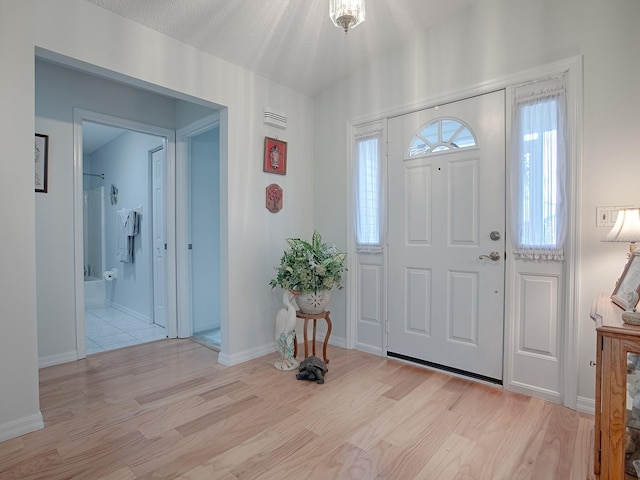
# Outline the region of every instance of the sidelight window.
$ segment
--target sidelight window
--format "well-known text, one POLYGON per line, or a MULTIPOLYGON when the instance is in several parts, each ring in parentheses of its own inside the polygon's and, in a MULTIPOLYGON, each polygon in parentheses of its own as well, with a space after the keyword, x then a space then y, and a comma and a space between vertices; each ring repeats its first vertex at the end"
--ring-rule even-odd
POLYGON ((514 245, 514 254, 516 258, 531 259, 564 260, 563 247, 566 232, 567 212, 565 196, 566 132, 566 105, 565 82, 563 77, 515 88, 512 176, 511 188, 512 194, 512 238, 514 245))
POLYGON ((356 183, 355 187, 356 205, 356 241, 359 247, 377 247, 382 245, 382 157, 381 153, 382 135, 382 130, 375 131, 356 136, 356 183))

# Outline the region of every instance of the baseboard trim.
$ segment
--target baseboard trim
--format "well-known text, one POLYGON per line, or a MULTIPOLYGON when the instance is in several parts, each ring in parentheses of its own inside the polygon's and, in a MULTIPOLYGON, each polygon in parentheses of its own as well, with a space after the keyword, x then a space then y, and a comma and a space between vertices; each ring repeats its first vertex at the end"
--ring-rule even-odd
POLYGON ((554 391, 533 386, 517 382, 511 382, 509 383, 505 383, 505 389, 515 392, 524 394, 533 397, 549 401, 553 403, 562 404, 562 397, 560 393, 554 391))
POLYGON ((35 431, 40 430, 44 428, 44 424, 42 416, 40 412, 39 413, 0 425, 0 442, 4 441, 35 431))
POLYGON ((577 411, 583 413, 593 415, 595 414, 595 400, 590 398, 577 396, 576 407, 577 411))
POLYGON ((123 312, 145 323, 149 324, 153 324, 152 318, 132 309, 120 304, 108 301, 105 304, 123 312))
MULTIPOLYGON (((231 355, 221 351, 218 356, 218 363, 227 366, 232 366, 276 352, 277 348, 275 342, 269 345, 265 345, 233 354, 231 355)), ((274 361, 278 358, 274 357, 274 361)))
MULTIPOLYGON (((221 351, 218 357, 218 363, 227 366, 232 366, 267 355, 278 352, 278 347, 276 341, 269 345, 265 345, 230 355, 221 351)), ((346 348, 346 341, 342 338, 336 338, 330 337, 328 345, 334 345, 342 348, 346 348)), ((298 344, 298 358, 304 357, 304 342, 302 334, 298 334, 297 338, 298 344)), ((318 355, 318 346, 321 354, 321 349, 320 345, 324 342, 324 335, 317 335, 316 339, 317 345, 316 352, 318 355)), ((274 356, 274 363, 277 358, 277 356, 274 356)), ((311 335, 309 335, 309 343, 311 340, 311 335)), ((327 356, 330 358, 329 351, 327 356)))
POLYGON ((71 362, 78 360, 77 351, 71 351, 66 353, 58 354, 46 357, 42 357, 38 359, 38 367, 43 368, 55 365, 71 362))
POLYGON ((367 344, 357 343, 356 343, 354 347, 356 350, 371 354, 378 356, 384 356, 384 352, 382 348, 380 347, 375 347, 367 344))

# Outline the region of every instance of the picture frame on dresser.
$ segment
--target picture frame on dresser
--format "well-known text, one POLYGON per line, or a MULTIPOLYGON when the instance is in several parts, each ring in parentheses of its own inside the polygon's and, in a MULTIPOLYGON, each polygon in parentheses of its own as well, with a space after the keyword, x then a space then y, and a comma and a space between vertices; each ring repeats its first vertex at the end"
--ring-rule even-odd
POLYGON ((634 310, 637 303, 637 296, 634 304, 630 305, 631 294, 635 292, 640 296, 640 252, 633 252, 628 260, 620 277, 616 283, 614 290, 611 296, 611 301, 625 310, 634 310))

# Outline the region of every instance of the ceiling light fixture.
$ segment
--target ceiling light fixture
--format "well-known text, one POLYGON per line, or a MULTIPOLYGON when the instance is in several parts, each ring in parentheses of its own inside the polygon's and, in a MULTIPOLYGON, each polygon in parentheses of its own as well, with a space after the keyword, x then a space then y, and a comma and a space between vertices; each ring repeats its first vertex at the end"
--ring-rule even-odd
POLYGON ((365 20, 365 9, 364 0, 329 0, 330 17, 335 26, 343 28, 346 35, 348 32, 349 28, 354 28, 365 20))

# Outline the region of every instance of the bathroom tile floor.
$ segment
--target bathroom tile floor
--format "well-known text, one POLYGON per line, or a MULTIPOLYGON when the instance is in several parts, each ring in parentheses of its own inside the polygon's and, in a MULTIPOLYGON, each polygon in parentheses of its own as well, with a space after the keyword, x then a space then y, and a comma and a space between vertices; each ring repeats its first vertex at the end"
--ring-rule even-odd
POLYGON ((193 336, 196 339, 211 346, 215 347, 220 348, 221 344, 220 327, 217 328, 209 329, 194 333, 193 336))
POLYGON ((108 305, 99 305, 85 307, 85 321, 86 355, 166 338, 165 329, 155 324, 149 324, 108 305))

